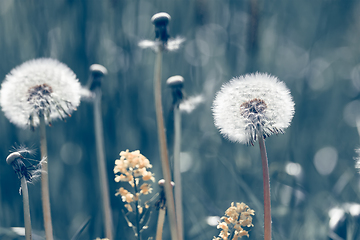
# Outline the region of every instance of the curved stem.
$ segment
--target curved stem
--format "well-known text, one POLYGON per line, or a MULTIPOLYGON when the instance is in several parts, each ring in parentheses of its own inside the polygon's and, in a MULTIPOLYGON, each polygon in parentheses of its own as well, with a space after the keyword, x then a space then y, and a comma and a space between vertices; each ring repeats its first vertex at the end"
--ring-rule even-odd
POLYGON ((264 201, 264 240, 271 240, 271 209, 270 188, 270 184, 269 175, 268 162, 265 143, 264 139, 262 135, 258 134, 260 150, 261 154, 262 165, 263 173, 263 181, 264 201))
POLYGON ((23 199, 24 216, 25 228, 25 234, 26 240, 30 240, 32 239, 32 235, 31 230, 32 232, 31 225, 30 211, 29 202, 29 198, 27 184, 25 176, 24 175, 21 179, 21 187, 23 199))
POLYGON ((183 238, 183 220, 182 197, 182 186, 181 177, 180 162, 181 140, 181 113, 179 107, 180 106, 175 106, 174 111, 174 125, 175 131, 174 136, 175 134, 174 147, 174 166, 175 196, 175 200, 176 216, 179 239, 180 240, 184 239, 183 238))
POLYGON ((157 52, 156 58, 154 76, 154 88, 155 102, 157 125, 159 142, 160 144, 160 151, 162 166, 163 176, 165 180, 165 190, 166 202, 167 208, 169 212, 169 219, 171 231, 171 236, 172 240, 177 240, 178 236, 176 222, 175 207, 173 193, 171 183, 171 178, 170 167, 168 157, 166 138, 164 125, 162 105, 161 94, 161 81, 162 49, 157 52))
POLYGON ((109 240, 113 240, 113 227, 110 202, 108 181, 106 169, 106 165, 104 149, 103 126, 101 115, 101 89, 95 89, 94 110, 94 122, 96 142, 96 146, 97 158, 101 191, 102 191, 102 203, 104 222, 105 226, 106 236, 109 240))
POLYGON ((41 176, 41 182, 42 202, 43 210, 44 224, 46 240, 53 240, 53 232, 51 216, 50 202, 49 191, 48 168, 48 158, 47 149, 46 130, 46 126, 44 117, 43 115, 39 117, 40 119, 40 134, 41 156, 41 169, 42 167, 41 176))

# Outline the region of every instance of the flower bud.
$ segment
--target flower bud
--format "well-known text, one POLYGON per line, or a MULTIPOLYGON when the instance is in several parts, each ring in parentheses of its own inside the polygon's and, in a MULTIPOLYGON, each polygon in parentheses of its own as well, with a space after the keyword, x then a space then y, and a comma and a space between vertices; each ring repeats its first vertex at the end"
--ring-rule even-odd
POLYGON ((168 39, 169 38, 168 31, 168 27, 167 29, 168 24, 171 19, 170 15, 169 14, 164 12, 160 12, 152 16, 151 20, 152 22, 155 26, 155 38, 165 43, 168 39))
POLYGON ((108 73, 107 69, 103 66, 99 64, 92 64, 89 69, 91 74, 90 85, 90 90, 94 90, 95 89, 101 87, 101 82, 103 77, 108 73))

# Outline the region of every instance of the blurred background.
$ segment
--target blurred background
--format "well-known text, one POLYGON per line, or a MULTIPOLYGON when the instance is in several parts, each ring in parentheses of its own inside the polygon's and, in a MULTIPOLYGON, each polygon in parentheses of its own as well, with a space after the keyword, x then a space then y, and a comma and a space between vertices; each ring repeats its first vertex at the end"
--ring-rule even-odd
MULTIPOLYGON (((328 239, 330 215, 334 225, 346 215, 344 208, 359 212, 359 175, 354 167, 360 128, 360 1, 312 0, 295 1, 279 0, 268 1, 258 0, 172 0, 85 0, 27 1, 1 0, 0 5, 0 78, 4 79, 11 69, 30 59, 42 57, 55 58, 69 66, 76 74, 83 86, 88 82, 90 65, 96 63, 104 65, 109 71, 102 85, 103 95, 102 102, 107 169, 116 239, 135 239, 123 216, 124 205, 120 197, 115 197, 116 189, 126 184, 114 182, 113 166, 121 150, 138 150, 152 162, 156 180, 162 179, 155 115, 153 88, 154 51, 147 49, 139 49, 138 42, 145 39, 154 40, 154 27, 150 20, 153 14, 164 11, 172 15, 168 30, 172 37, 180 36, 187 39, 178 51, 165 53, 163 57, 163 104, 171 160, 173 136, 172 98, 170 89, 164 83, 171 75, 182 75, 185 80, 185 90, 188 96, 203 95, 204 101, 192 113, 182 113, 182 168, 185 234, 185 239, 211 239, 219 234, 214 223, 214 216, 222 216, 232 202, 244 202, 256 211, 249 239, 263 239, 262 173, 259 148, 232 143, 222 138, 213 123, 211 107, 214 96, 222 84, 239 75, 259 71, 278 76, 290 88, 295 104, 295 117, 284 135, 272 136, 266 140, 270 167, 274 239, 328 239)), ((100 189, 96 159, 92 102, 83 101, 76 112, 64 122, 56 121, 47 129, 49 160, 50 194, 55 239, 70 239, 85 221, 90 218, 89 225, 78 239, 92 239, 105 236, 102 217, 100 189)), ((4 236, 9 227, 23 227, 22 198, 19 194, 20 182, 11 167, 4 162, 12 147, 22 144, 36 151, 34 158, 40 160, 39 132, 17 128, 0 112, 0 119, 0 239, 21 239, 4 236)), ((40 182, 36 182, 29 187, 33 230, 42 236, 43 225, 40 190, 40 182)), ((154 237, 158 210, 153 209, 152 219, 142 238, 154 237)), ((170 234, 166 223, 163 239, 169 239, 170 234)), ((160 190, 154 185, 154 192, 160 190)))

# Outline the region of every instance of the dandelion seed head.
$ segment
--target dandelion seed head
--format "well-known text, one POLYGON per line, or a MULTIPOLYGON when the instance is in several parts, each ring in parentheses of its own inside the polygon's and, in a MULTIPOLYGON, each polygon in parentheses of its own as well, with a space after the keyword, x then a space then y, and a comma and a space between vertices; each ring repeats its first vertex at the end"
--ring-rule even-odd
POLYGON ((355 157, 355 167, 360 173, 360 148, 356 148, 358 149, 355 149, 355 151, 357 155, 357 157, 355 157))
POLYGON ((272 134, 282 133, 289 126, 294 114, 294 104, 290 92, 284 83, 280 81, 277 77, 264 73, 257 73, 253 74, 249 74, 235 78, 223 85, 221 89, 216 95, 212 108, 215 125, 223 136, 231 141, 248 144, 253 144, 256 140, 259 133, 264 137, 268 137, 272 134))
POLYGON ((35 127, 39 124, 39 116, 44 116, 47 123, 51 123, 51 120, 60 118, 63 119, 72 113, 80 103, 80 98, 84 92, 73 71, 64 64, 54 59, 41 58, 28 61, 13 69, 6 77, 1 86, 0 95, 0 101, 2 109, 8 119, 17 126, 24 128, 28 126, 35 127))

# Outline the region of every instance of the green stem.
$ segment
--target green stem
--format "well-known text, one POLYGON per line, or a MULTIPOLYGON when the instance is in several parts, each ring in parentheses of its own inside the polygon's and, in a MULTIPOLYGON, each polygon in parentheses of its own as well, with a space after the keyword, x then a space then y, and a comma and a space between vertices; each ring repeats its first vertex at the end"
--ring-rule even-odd
POLYGON ((178 236, 176 222, 175 207, 173 193, 171 183, 171 179, 170 166, 169 164, 167 146, 165 132, 163 116, 162 104, 161 95, 161 80, 162 58, 162 50, 158 50, 156 58, 154 76, 154 88, 155 102, 157 125, 159 142, 160 144, 160 151, 162 166, 163 176, 165 180, 165 189, 166 203, 169 214, 169 219, 171 232, 171 236, 172 240, 177 240, 178 236))
POLYGON ((258 134, 260 150, 261 154, 262 165, 263 173, 263 181, 264 201, 264 240, 271 240, 271 210, 270 189, 270 182, 269 175, 268 162, 265 143, 264 139, 262 135, 258 134))
POLYGON ((183 240, 183 220, 182 197, 182 186, 180 166, 180 162, 181 140, 181 113, 179 107, 180 106, 175 106, 174 111, 174 127, 175 131, 174 136, 174 172, 175 190, 175 203, 176 213, 177 227, 179 238, 179 240, 183 240))
POLYGON ((46 127, 45 120, 43 115, 42 115, 38 118, 40 118, 40 135, 41 157, 41 169, 42 167, 41 176, 41 182, 42 200, 43 214, 44 220, 44 224, 46 240, 53 240, 53 232, 51 216, 50 202, 49 191, 48 168, 48 159, 47 148, 46 131, 46 127))
POLYGON ((23 199, 24 216, 25 228, 25 234, 26 240, 30 240, 32 239, 32 235, 31 230, 32 232, 31 225, 30 211, 29 202, 29 198, 27 184, 25 176, 24 175, 21 179, 21 187, 23 199))
POLYGON ((97 158, 100 183, 101 190, 103 214, 106 234, 106 236, 109 240, 113 240, 113 227, 111 212, 109 193, 108 180, 107 176, 106 167, 104 148, 103 128, 103 124, 101 116, 101 89, 95 89, 94 110, 94 123, 96 142, 97 158))

